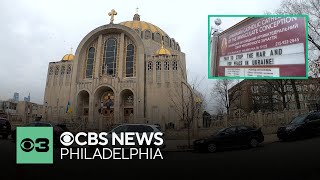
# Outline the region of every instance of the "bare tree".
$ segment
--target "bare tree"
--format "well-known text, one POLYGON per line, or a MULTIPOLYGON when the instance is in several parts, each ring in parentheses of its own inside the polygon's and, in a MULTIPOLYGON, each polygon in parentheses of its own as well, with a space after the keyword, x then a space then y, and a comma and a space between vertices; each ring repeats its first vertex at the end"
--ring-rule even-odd
POLYGON ((180 119, 184 124, 184 127, 187 128, 188 132, 187 131, 188 139, 188 144, 189 148, 191 146, 190 141, 190 132, 192 125, 200 116, 202 112, 203 108, 204 96, 196 89, 198 89, 200 84, 199 81, 194 81, 191 85, 182 79, 181 82, 177 82, 174 86, 169 89, 168 94, 169 99, 169 103, 173 108, 180 119))
MULTIPOLYGON (((309 69, 312 76, 318 77, 319 71, 317 64, 320 63, 316 61, 320 60, 315 56, 313 52, 315 51, 319 51, 320 49, 320 1, 318 0, 283 0, 280 6, 275 12, 277 14, 305 14, 309 15, 308 28, 308 36, 309 46, 309 60, 308 58, 310 68, 309 69)), ((291 84, 293 88, 293 92, 295 99, 297 109, 300 109, 300 105, 299 96, 298 92, 296 88, 296 82, 295 80, 291 80, 291 84)))
POLYGON ((229 89, 233 86, 235 82, 232 80, 226 79, 222 79, 224 80, 216 80, 216 81, 211 91, 211 95, 213 99, 217 101, 218 105, 219 105, 225 108, 225 110, 227 113, 228 114, 230 113, 230 109, 231 105, 234 101, 240 97, 239 93, 235 93, 240 90, 238 88, 241 86, 234 87, 234 90, 229 93, 229 89))
MULTIPOLYGON (((288 96, 290 91, 288 91, 288 85, 292 85, 290 80, 282 79, 278 79, 280 80, 265 80, 273 90, 275 92, 281 97, 279 98, 273 98, 276 100, 281 102, 282 103, 282 107, 283 109, 287 108, 287 103, 291 101, 291 96, 288 96)), ((298 98, 299 100, 299 97, 298 98)))
POLYGON ((291 79, 290 81, 292 86, 294 96, 296 104, 296 108, 299 109, 301 109, 300 101, 299 96, 299 92, 297 90, 296 84, 296 80, 295 79, 291 79))
POLYGON ((313 47, 319 50, 320 50, 320 1, 318 0, 283 0, 281 4, 280 8, 275 11, 276 14, 305 14, 309 15, 309 19, 308 23, 309 27, 308 36, 308 41, 310 41, 313 47))
MULTIPOLYGON (((275 12, 277 14, 307 14, 309 18, 308 25, 308 31, 309 51, 309 59, 308 59, 310 67, 308 73, 313 76, 318 77, 319 75, 319 69, 313 66, 319 64, 319 57, 314 52, 320 50, 320 1, 318 0, 283 0, 280 6, 275 12)), ((267 12, 267 14, 272 14, 269 12, 267 12)))

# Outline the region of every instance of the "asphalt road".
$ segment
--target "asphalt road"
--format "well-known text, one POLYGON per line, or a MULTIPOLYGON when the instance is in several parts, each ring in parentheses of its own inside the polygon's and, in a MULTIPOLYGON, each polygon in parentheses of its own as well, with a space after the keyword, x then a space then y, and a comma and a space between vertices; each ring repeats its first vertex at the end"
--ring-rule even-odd
POLYGON ((162 152, 164 160, 60 160, 60 155, 59 150, 55 151, 54 165, 17 165, 15 162, 15 144, 9 140, 0 140, 0 164, 1 162, 0 176, 8 177, 11 179, 24 179, 28 177, 42 177, 64 178, 69 177, 91 177, 95 176, 112 177, 142 177, 155 176, 166 177, 168 173, 182 177, 198 177, 205 174, 214 177, 221 177, 224 179, 243 179, 278 179, 320 179, 320 137, 290 142, 277 142, 269 144, 264 144, 257 148, 253 149, 241 149, 229 150, 212 154, 208 153, 182 152, 162 152))

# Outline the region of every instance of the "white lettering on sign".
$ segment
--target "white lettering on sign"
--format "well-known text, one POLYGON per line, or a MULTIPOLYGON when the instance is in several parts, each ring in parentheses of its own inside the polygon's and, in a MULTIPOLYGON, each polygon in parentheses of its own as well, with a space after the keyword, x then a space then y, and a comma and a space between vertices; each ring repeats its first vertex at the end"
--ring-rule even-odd
POLYGON ((298 43, 300 44, 294 44, 278 47, 266 49, 259 51, 254 51, 227 56, 220 57, 219 62, 220 60, 220 66, 258 66, 281 65, 304 64, 305 64, 304 44, 302 43, 298 43))

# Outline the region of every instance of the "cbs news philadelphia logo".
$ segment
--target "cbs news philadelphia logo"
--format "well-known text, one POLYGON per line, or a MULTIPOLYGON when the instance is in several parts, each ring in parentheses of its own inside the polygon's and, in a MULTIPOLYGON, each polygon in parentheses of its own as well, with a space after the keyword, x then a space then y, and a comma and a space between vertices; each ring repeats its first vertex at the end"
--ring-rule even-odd
POLYGON ((51 127, 17 127, 17 132, 16 147, 17 157, 16 155, 17 160, 17 164, 52 164, 53 162, 53 128, 51 127))

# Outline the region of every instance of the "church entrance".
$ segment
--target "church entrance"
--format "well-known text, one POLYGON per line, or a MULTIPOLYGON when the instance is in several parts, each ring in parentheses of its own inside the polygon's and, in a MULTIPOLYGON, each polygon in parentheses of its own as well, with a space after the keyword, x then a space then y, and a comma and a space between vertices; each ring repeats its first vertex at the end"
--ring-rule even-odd
POLYGON ((126 123, 133 123, 134 121, 134 96, 132 91, 127 89, 121 92, 121 104, 122 114, 122 118, 121 120, 126 123))
POLYGON ((116 112, 115 105, 115 96, 114 92, 111 88, 107 86, 103 86, 96 90, 94 100, 94 117, 95 121, 99 121, 95 123, 98 123, 100 128, 105 129, 109 127, 114 125, 115 121, 115 110, 116 112))
POLYGON ((80 123, 89 121, 88 120, 89 112, 89 93, 85 90, 83 90, 79 92, 78 97, 77 104, 78 120, 82 122, 78 122, 80 123))
POLYGON ((133 108, 124 108, 124 122, 128 123, 130 121, 132 120, 130 119, 134 118, 130 116, 133 116, 133 108))
POLYGON ((99 110, 100 114, 101 114, 108 119, 110 119, 111 120, 114 116, 114 94, 112 90, 110 91, 108 91, 103 94, 100 99, 100 108, 99 110))

